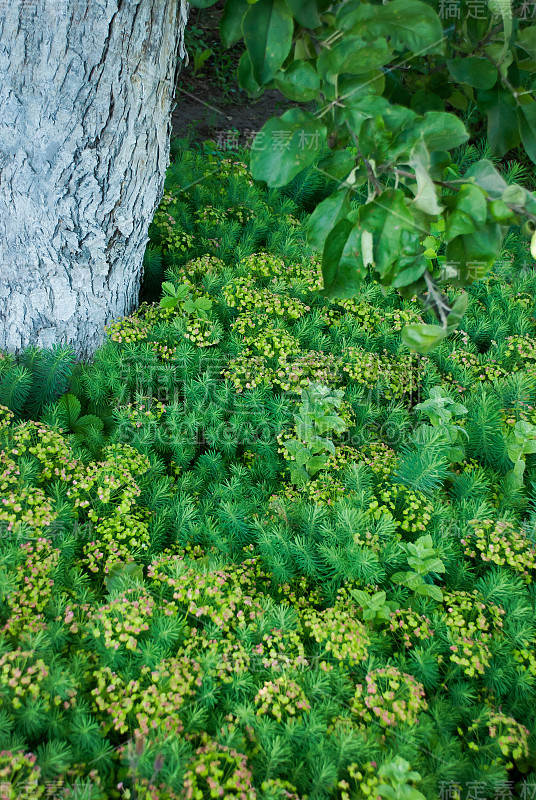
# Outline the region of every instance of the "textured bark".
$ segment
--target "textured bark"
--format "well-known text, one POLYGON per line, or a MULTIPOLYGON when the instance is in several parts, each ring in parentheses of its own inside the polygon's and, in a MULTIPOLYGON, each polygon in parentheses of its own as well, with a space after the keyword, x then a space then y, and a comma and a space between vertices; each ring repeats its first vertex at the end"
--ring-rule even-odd
POLYGON ((169 141, 177 59, 185 56, 183 35, 189 8, 185 0, 15 0, 0 3, 0 348, 16 352, 28 345, 72 344, 80 357, 89 357, 102 340, 104 325, 128 313, 136 306, 148 228, 163 189, 164 174, 169 161, 169 141))

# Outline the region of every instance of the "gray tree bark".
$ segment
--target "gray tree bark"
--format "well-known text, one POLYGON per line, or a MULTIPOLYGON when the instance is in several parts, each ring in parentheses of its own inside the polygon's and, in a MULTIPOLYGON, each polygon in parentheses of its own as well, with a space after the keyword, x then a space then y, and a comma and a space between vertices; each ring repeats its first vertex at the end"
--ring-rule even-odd
POLYGON ((0 348, 15 352, 31 344, 43 347, 58 343, 71 343, 80 358, 88 358, 102 341, 105 324, 132 311, 137 302, 148 227, 161 196, 168 162, 176 66, 185 55, 184 33, 189 7, 185 0, 0 0, 0 348))

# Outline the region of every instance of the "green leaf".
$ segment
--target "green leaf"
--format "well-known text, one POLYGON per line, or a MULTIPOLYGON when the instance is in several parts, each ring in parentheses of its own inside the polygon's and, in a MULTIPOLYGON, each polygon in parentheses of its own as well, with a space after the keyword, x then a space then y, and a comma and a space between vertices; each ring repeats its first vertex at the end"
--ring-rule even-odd
POLYGON ((306 468, 309 474, 313 475, 323 468, 328 463, 328 456, 317 455, 310 458, 307 463, 306 468))
POLYGON ((480 92, 477 97, 479 108, 487 114, 487 130, 488 140, 493 154, 501 156, 518 145, 520 140, 516 101, 509 92, 499 86, 487 92, 480 92))
POLYGON ((348 299, 357 295, 366 275, 366 270, 362 255, 362 231, 358 224, 354 225, 346 218, 339 221, 327 238, 324 249, 322 261, 322 269, 325 295, 330 298, 348 299))
POLYGON ((425 354, 429 352, 437 346, 445 337, 448 333, 441 326, 428 324, 415 324, 408 325, 403 328, 401 333, 402 341, 410 350, 425 354))
POLYGON ((287 4, 294 18, 303 28, 310 29, 315 29, 321 26, 321 20, 319 16, 315 0, 287 0, 287 4))
POLYGON ((307 102, 314 99, 317 95, 320 85, 320 80, 313 66, 307 61, 295 61, 284 71, 278 72, 275 76, 275 82, 278 89, 288 98, 297 102, 307 102))
POLYGON ((219 27, 222 42, 226 48, 230 48, 235 44, 242 39, 242 21, 245 14, 249 7, 247 0, 226 0, 219 27))
POLYGON ((346 216, 351 209, 350 196, 348 190, 338 190, 320 203, 311 215, 308 221, 307 228, 307 240, 309 245, 314 249, 318 251, 323 251, 325 242, 328 235, 338 221, 346 216))
POLYGON ((162 283, 162 288, 165 293, 170 296, 174 298, 176 297, 176 290, 174 284, 166 281, 162 283))
POLYGON ((254 79, 260 86, 269 82, 282 65, 290 50, 292 42, 293 26, 293 20, 288 8, 283 0, 259 0, 255 5, 251 5, 243 18, 242 27, 244 39, 252 66, 252 74, 254 79))
POLYGON ((239 86, 247 92, 250 96, 255 97, 262 93, 263 90, 253 76, 251 60, 247 51, 244 51, 239 60, 237 71, 237 78, 239 86))
POLYGON ((471 234, 456 237, 448 242, 446 250, 446 261, 448 265, 456 268, 459 280, 463 284, 481 279, 491 267, 500 253, 506 229, 498 224, 489 223, 479 230, 471 234))
POLYGON ((391 45, 395 50, 408 49, 418 55, 444 52, 444 35, 440 19, 432 7, 419 0, 393 0, 386 5, 374 6, 374 16, 371 21, 367 21, 364 26, 368 33, 378 36, 389 36, 391 45))
POLYGON ((439 215, 443 207, 439 204, 436 191, 435 186, 429 174, 430 160, 428 150, 421 139, 413 146, 408 162, 409 166, 414 170, 417 184, 415 196, 412 205, 429 215, 439 215))
POLYGON ((536 61, 536 25, 532 25, 517 31, 517 35, 515 44, 529 54, 530 58, 536 61))
POLYGON ((488 196, 494 199, 501 199, 504 191, 507 187, 507 183, 494 166, 491 161, 485 159, 481 159, 470 167, 464 175, 465 179, 473 178, 474 182, 484 190, 488 196))
POLYGON ((143 567, 139 564, 135 562, 121 562, 117 561, 112 565, 105 579, 106 588, 108 592, 112 592, 116 586, 120 586, 123 578, 128 577, 133 580, 141 582, 143 581, 143 567))
POLYGON ((90 426, 95 428, 98 430, 102 430, 104 426, 103 420, 94 415, 85 415, 78 418, 72 425, 74 432, 77 433, 82 432, 90 426))
POLYGON ((317 61, 317 68, 320 78, 335 85, 338 75, 342 73, 357 74, 369 72, 370 70, 384 65, 391 60, 392 55, 385 38, 379 38, 374 42, 368 44, 361 38, 357 36, 349 36, 340 41, 332 47, 323 49, 317 61))
POLYGON ((160 305, 162 308, 169 309, 175 308, 177 304, 177 299, 174 297, 168 296, 164 296, 160 301, 160 305))
POLYGON ((431 111, 425 114, 423 122, 419 126, 419 130, 429 151, 437 151, 450 150, 463 144, 469 139, 469 134, 466 130, 463 122, 454 115, 446 112, 435 111, 431 111))
POLYGON ((509 42, 512 32, 513 25, 511 0, 488 0, 488 6, 493 15, 502 16, 503 26, 503 33, 504 43, 502 48, 502 52, 498 60, 499 63, 503 62, 508 49, 509 42))
POLYGON ((355 156, 347 150, 336 150, 321 159, 317 165, 318 170, 327 177, 337 181, 347 177, 355 165, 355 156))
POLYGON ((312 113, 293 108, 287 111, 279 118, 272 118, 267 121, 256 137, 251 158, 251 171, 254 179, 264 181, 271 187, 282 187, 303 169, 312 162, 325 145, 326 137, 326 128, 323 122, 315 118, 312 113))
POLYGON ((62 396, 59 401, 59 404, 66 413, 70 427, 78 418, 81 411, 81 404, 77 397, 74 394, 68 393, 62 396))
POLYGON ((212 307, 212 302, 210 298, 206 297, 201 297, 195 300, 195 309, 201 311, 209 311, 212 307))
POLYGON ((455 198, 455 205, 454 210, 446 217, 446 224, 445 239, 448 241, 456 236, 473 233, 477 229, 481 227, 486 223, 487 211, 487 203, 485 194, 479 187, 469 184, 463 184, 455 198))
POLYGON ((481 90, 489 90, 495 85, 498 76, 498 72, 496 68, 488 59, 474 56, 469 56, 464 58, 460 57, 455 58, 447 62, 447 67, 450 74, 454 80, 460 83, 465 83, 474 88, 481 90))
MULTIPOLYGON (((452 306, 446 320, 448 334, 452 333, 458 326, 467 309, 469 297, 467 293, 463 292, 456 300, 452 306)), ((452 407, 451 411, 455 414, 466 413, 468 410, 459 404, 454 404, 456 408, 452 407)))
POLYGON ((524 97, 525 102, 518 106, 518 112, 519 130, 523 146, 527 154, 533 163, 536 163, 536 102, 531 99, 528 103, 524 97))
MULTIPOLYGON (((387 189, 374 202, 361 206, 359 210, 359 221, 362 229, 369 231, 373 234, 374 242, 374 261, 375 267, 381 278, 384 278, 401 256, 403 237, 403 231, 410 233, 416 247, 420 248, 419 238, 415 228, 414 219, 404 201, 404 192, 400 189, 387 189)), ((407 245, 407 240, 405 236, 404 240, 407 245)))

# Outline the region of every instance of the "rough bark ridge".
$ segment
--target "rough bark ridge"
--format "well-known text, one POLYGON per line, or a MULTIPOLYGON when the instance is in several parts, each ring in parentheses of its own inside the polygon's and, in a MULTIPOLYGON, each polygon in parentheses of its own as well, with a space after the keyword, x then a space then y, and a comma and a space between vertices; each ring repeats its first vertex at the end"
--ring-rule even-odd
POLYGON ((0 348, 15 352, 30 344, 45 347, 57 342, 72 344, 80 357, 89 357, 102 340, 104 325, 131 311, 136 304, 149 223, 160 198, 169 157, 170 122, 177 56, 185 57, 183 34, 189 7, 185 0, 15 0, 0 4, 0 262, 0 348))

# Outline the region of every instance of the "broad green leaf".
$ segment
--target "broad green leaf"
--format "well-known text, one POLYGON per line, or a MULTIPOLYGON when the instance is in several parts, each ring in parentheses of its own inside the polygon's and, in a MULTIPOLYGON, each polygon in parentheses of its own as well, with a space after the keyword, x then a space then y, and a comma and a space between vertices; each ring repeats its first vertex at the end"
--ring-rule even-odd
POLYGON ((347 110, 346 115, 354 136, 359 137, 363 122, 379 114, 383 115, 390 106, 389 102, 383 97, 372 95, 358 98, 357 93, 350 103, 350 96, 345 100, 345 95, 341 92, 342 101, 347 104, 347 110))
POLYGON ((358 224, 353 224, 346 218, 338 222, 326 240, 322 262, 322 269, 324 284, 324 294, 331 298, 348 299, 357 295, 366 275, 366 268, 363 261, 362 248, 362 232, 358 224))
POLYGON ((162 284, 162 288, 165 293, 170 296, 174 298, 176 297, 176 290, 174 284, 170 282, 166 281, 165 280, 162 284))
POLYGON ((338 221, 331 231, 327 235, 324 246, 322 260, 322 269, 324 284, 324 293, 329 297, 336 297, 339 290, 343 292, 346 290, 345 277, 340 275, 339 270, 340 261, 343 251, 353 227, 351 223, 346 217, 338 221))
POLYGON ((387 189, 374 202, 361 206, 359 210, 359 219, 362 230, 366 230, 373 234, 374 242, 374 261, 375 267, 381 278, 385 277, 395 262, 399 259, 402 246, 402 231, 408 231, 414 234, 417 246, 419 246, 418 236, 415 230, 413 218, 404 201, 404 192, 400 189, 387 189))
POLYGON ((328 460, 327 456, 317 455, 310 458, 307 463, 306 468, 309 474, 313 475, 326 466, 328 460))
POLYGON ((299 24, 302 27, 308 29, 315 29, 321 26, 321 21, 315 0, 286 0, 289 8, 294 18, 299 24))
POLYGON ((247 0, 226 0, 219 27, 221 39, 225 47, 229 48, 242 39, 242 21, 245 14, 249 7, 247 0))
POLYGON ((307 102, 314 99, 317 95, 320 85, 320 80, 313 66, 307 61, 295 61, 284 71, 278 72, 275 76, 275 82, 278 89, 288 98, 297 102, 307 102))
POLYGON ((510 205, 524 207, 528 194, 524 188, 516 184, 511 184, 504 191, 501 198, 504 203, 510 205))
POLYGON ((71 393, 67 393, 62 396, 59 401, 59 404, 66 413, 70 425, 72 426, 79 416, 81 411, 81 403, 75 395, 71 393))
POLYGON ((526 52, 534 60, 536 60, 536 25, 535 24, 517 31, 516 41, 515 44, 526 52))
POLYGON ((481 159, 470 167, 464 174, 464 178, 471 179, 479 186, 493 199, 501 199, 504 191, 507 187, 507 183, 494 166, 491 161, 485 159, 481 159))
POLYGON ((488 206, 488 210, 495 221, 500 223, 513 224, 516 217, 514 212, 501 200, 493 200, 488 206))
POLYGON ((488 0, 488 6, 493 15, 502 16, 503 28, 504 44, 502 48, 502 52, 498 60, 499 64, 503 61, 507 52, 510 37, 512 33, 513 22, 512 17, 512 7, 511 0, 488 0))
POLYGON ((348 177, 355 165, 356 158, 352 153, 347 150, 335 150, 320 160, 317 165, 318 170, 327 177, 336 180, 341 180, 348 177))
POLYGON ((419 140, 412 149, 408 164, 414 170, 417 184, 416 190, 413 190, 415 195, 412 205, 429 215, 439 215, 442 211, 442 207, 438 201, 435 185, 429 175, 430 161, 428 150, 424 144, 423 140, 419 140))
POLYGON ((474 56, 469 56, 464 58, 460 57, 455 58, 447 62, 447 67, 450 74, 454 80, 460 83, 465 83, 479 90, 490 90, 495 84, 498 77, 498 73, 495 67, 488 59, 474 56))
POLYGON ((530 245, 530 252, 533 258, 536 260, 536 232, 532 235, 530 245))
POLYGON ((441 326, 428 324, 412 324, 404 327, 401 333, 402 341, 410 350, 425 354, 429 352, 437 346, 445 337, 448 333, 441 326))
POLYGON ((290 50, 292 42, 293 26, 293 20, 289 10, 284 0, 259 0, 255 5, 251 5, 243 18, 242 27, 244 39, 252 66, 252 74, 254 79, 260 86, 269 82, 282 65, 290 50))
POLYGON ((169 296, 164 296, 160 301, 160 306, 165 309, 170 309, 174 308, 177 304, 177 299, 173 297, 169 296))
POLYGON ((429 263, 423 257, 422 261, 417 262, 397 273, 390 285, 394 288, 400 288, 408 286, 414 283, 420 279, 426 270, 429 263))
POLYGON ((469 139, 469 135, 465 128, 463 122, 454 115, 446 112, 430 111, 424 115, 424 120, 419 126, 419 130, 429 151, 437 151, 450 150, 463 144, 469 139))
POLYGON ((493 154, 501 156, 519 144, 520 138, 516 102, 509 91, 504 90, 501 85, 489 91, 479 93, 477 99, 479 108, 487 114, 487 130, 488 140, 493 154))
POLYGON ((446 219, 446 227, 445 238, 447 241, 457 236, 472 233, 486 223, 487 211, 487 204, 486 197, 482 190, 478 187, 470 184, 463 184, 455 198, 455 205, 454 210, 450 213, 446 219))
POLYGON ((335 84, 340 73, 358 74, 368 72, 374 68, 382 66, 391 60, 391 52, 384 38, 378 38, 374 43, 366 43, 362 38, 355 36, 349 36, 340 41, 332 47, 323 49, 317 61, 317 68, 320 78, 335 84))
POLYGON ((129 579, 141 582, 143 581, 143 566, 135 562, 126 562, 116 561, 111 567, 104 581, 108 592, 112 592, 116 586, 120 586, 123 579, 128 577, 129 579))
MULTIPOLYGON (((455 331, 467 309, 469 297, 467 293, 463 292, 456 300, 454 304, 452 305, 451 310, 447 317, 447 330, 449 334, 455 331)), ((460 404, 454 404, 451 408, 451 413, 459 415, 467 412, 466 408, 460 404)))
POLYGON ((85 415, 78 418, 72 425, 74 432, 77 433, 85 431, 90 426, 95 428, 98 430, 102 430, 104 426, 103 420, 94 415, 85 415))
POLYGON ((247 92, 250 96, 255 97, 262 93, 262 88, 254 78, 253 76, 251 60, 247 51, 244 51, 239 60, 237 71, 237 78, 239 86, 247 92))
POLYGON ((351 208, 349 191, 345 190, 339 190, 322 201, 316 208, 310 217, 307 226, 307 239, 310 246, 317 251, 323 251, 325 242, 328 235, 338 221, 346 216, 351 208))
POLYGON ((315 118, 312 113, 296 109, 290 109, 279 118, 273 117, 267 121, 255 139, 251 159, 251 171, 254 179, 264 181, 271 187, 280 187, 286 185, 291 179, 312 162, 325 145, 326 137, 326 128, 323 122, 315 118))
POLYGON ((385 5, 373 6, 376 13, 371 21, 366 23, 366 30, 378 36, 389 36, 393 48, 399 50, 407 48, 418 55, 444 52, 444 35, 440 19, 432 7, 419 0, 393 0, 385 5))
POLYGON ((446 250, 446 263, 455 268, 462 284, 466 282, 472 282, 481 279, 493 265, 501 250, 506 228, 497 224, 488 223, 485 227, 471 234, 456 237, 448 242, 446 250))
POLYGON ((536 163, 536 102, 531 99, 528 103, 524 97, 525 102, 518 106, 518 110, 519 130, 523 146, 527 154, 533 163, 536 163))

